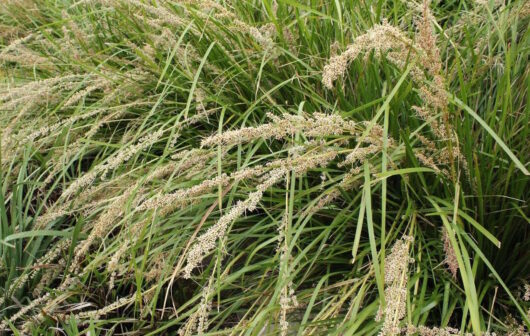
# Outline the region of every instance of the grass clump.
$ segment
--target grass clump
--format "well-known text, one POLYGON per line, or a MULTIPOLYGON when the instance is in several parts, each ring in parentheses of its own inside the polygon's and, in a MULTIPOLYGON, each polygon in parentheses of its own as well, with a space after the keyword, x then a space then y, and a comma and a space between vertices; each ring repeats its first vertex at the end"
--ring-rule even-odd
POLYGON ((434 3, 407 1, 300 2, 271 0, 231 2, 201 1, 80 0, 40 1, 9 0, 0 4, 0 188, 0 334, 63 334, 296 335, 524 335, 530 326, 530 250, 528 204, 528 78, 529 12, 527 1, 455 1, 434 3))

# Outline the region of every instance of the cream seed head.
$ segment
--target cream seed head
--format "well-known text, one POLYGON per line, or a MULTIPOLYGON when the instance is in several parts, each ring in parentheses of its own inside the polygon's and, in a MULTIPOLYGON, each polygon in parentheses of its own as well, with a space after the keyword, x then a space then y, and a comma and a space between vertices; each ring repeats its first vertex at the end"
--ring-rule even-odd
POLYGON ((201 147, 209 147, 217 145, 227 146, 248 142, 259 138, 266 139, 282 139, 292 136, 298 132, 302 133, 308 137, 321 137, 335 135, 341 135, 347 133, 351 134, 357 132, 356 124, 352 121, 343 120, 339 115, 328 115, 320 113, 304 116, 285 114, 278 116, 268 113, 268 116, 273 122, 255 127, 247 127, 214 135, 204 139, 201 143, 201 147))
POLYGON ((399 322, 406 316, 406 300, 408 292, 407 288, 408 278, 408 264, 412 261, 409 255, 409 245, 413 242, 413 238, 409 236, 403 236, 401 239, 396 241, 385 261, 384 277, 385 287, 384 293, 386 305, 384 309, 380 307, 375 320, 383 319, 383 324, 380 335, 398 335, 400 332, 399 322))
MULTIPOLYGON (((108 305, 100 309, 82 312, 74 315, 73 318, 81 324, 86 323, 91 320, 98 320, 102 316, 106 315, 112 312, 121 307, 134 302, 134 297, 123 297, 108 305)), ((65 314, 58 314, 61 318, 65 319, 66 318, 70 318, 70 316, 65 314)))
POLYGON ((348 46, 342 54, 331 57, 328 63, 324 68, 322 76, 322 81, 325 87, 332 89, 335 81, 344 75, 350 62, 356 59, 362 53, 366 53, 373 50, 377 56, 393 50, 397 52, 393 55, 398 56, 400 60, 407 60, 409 51, 415 52, 412 41, 402 32, 398 29, 385 22, 383 24, 375 25, 364 34, 356 38, 352 44, 348 46))
POLYGON ((458 261, 454 250, 452 245, 451 244, 447 231, 444 226, 442 234, 443 248, 443 249, 445 253, 445 258, 444 262, 452 275, 454 279, 456 279, 459 268, 458 261))
POLYGON ((261 199, 265 190, 279 181, 287 172, 283 169, 277 169, 268 173, 268 178, 261 184, 256 187, 256 191, 249 194, 248 198, 243 201, 239 201, 224 215, 220 218, 218 222, 197 239, 197 243, 192 247, 188 253, 187 260, 187 264, 183 271, 184 278, 190 278, 193 270, 200 265, 205 256, 211 252, 216 246, 217 239, 223 237, 229 225, 247 211, 252 211, 256 209, 257 204, 261 199))
POLYGON ((130 159, 135 155, 141 151, 148 148, 159 140, 165 131, 164 129, 160 129, 155 132, 140 138, 136 144, 128 146, 117 152, 117 154, 109 158, 106 162, 95 167, 92 170, 76 180, 64 191, 61 197, 64 199, 68 199, 82 188, 86 187, 93 183, 99 175, 104 180, 109 171, 113 170, 130 159))
POLYGON ((130 240, 128 240, 123 243, 120 246, 112 256, 107 266, 107 272, 111 274, 109 281, 108 288, 109 292, 114 286, 115 278, 117 274, 118 269, 120 260, 129 247, 130 240))

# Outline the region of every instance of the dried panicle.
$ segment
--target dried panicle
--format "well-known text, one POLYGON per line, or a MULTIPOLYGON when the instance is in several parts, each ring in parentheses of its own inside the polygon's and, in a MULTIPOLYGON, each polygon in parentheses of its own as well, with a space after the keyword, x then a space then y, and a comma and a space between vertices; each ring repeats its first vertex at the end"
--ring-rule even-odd
POLYGON ((525 284, 525 292, 523 298, 524 301, 530 301, 530 284, 525 284))
POLYGON ((287 320, 287 315, 289 311, 298 307, 299 305, 293 288, 292 287, 292 282, 288 282, 282 289, 280 299, 280 320, 279 325, 280 323, 281 336, 287 336, 289 329, 289 323, 287 320))
POLYGON ((244 22, 238 19, 234 19, 232 23, 233 27, 240 32, 245 33, 252 37, 255 41, 263 47, 263 49, 268 50, 272 49, 274 47, 274 43, 272 39, 269 34, 263 34, 259 29, 244 22))
POLYGON ((50 292, 45 294, 45 295, 41 297, 34 300, 27 304, 16 313, 9 318, 10 319, 5 320, 0 323, 0 331, 4 331, 7 330, 8 324, 9 323, 13 323, 15 322, 26 314, 40 305, 46 302, 51 296, 50 292))
POLYGON ((287 315, 289 311, 299 306, 293 287, 292 281, 290 281, 287 273, 288 265, 292 257, 289 251, 288 241, 286 239, 288 215, 285 213, 278 229, 279 235, 278 233, 280 256, 280 275, 279 281, 283 284, 282 287, 280 297, 280 310, 279 321, 281 333, 282 336, 287 336, 289 324, 287 320, 287 315))
MULTIPOLYGON (((23 274, 12 282, 12 283, 6 291, 5 295, 9 297, 16 291, 21 288, 30 280, 34 279, 37 275, 39 271, 43 266, 48 264, 54 261, 71 243, 71 239, 66 239, 61 241, 54 246, 45 254, 40 258, 35 261, 31 270, 23 274)), ((2 297, 0 304, 4 302, 2 297)))
POLYGON ((418 25, 418 41, 416 45, 398 29, 385 23, 375 26, 365 34, 358 37, 342 54, 331 57, 329 62, 324 68, 322 81, 327 88, 333 88, 333 82, 344 75, 349 63, 363 53, 373 50, 378 57, 384 52, 387 60, 399 67, 404 67, 411 57, 418 59, 421 66, 413 66, 410 73, 413 80, 419 87, 419 94, 425 105, 421 107, 417 106, 412 108, 421 119, 429 122, 434 133, 438 138, 451 141, 453 144, 448 156, 438 156, 436 162, 431 163, 425 156, 419 158, 424 164, 428 164, 433 169, 439 164, 453 164, 455 157, 459 160, 465 172, 467 173, 467 163, 461 154, 455 140, 455 134, 449 122, 448 107, 448 97, 445 87, 445 81, 442 75, 442 64, 439 51, 436 45, 436 37, 431 26, 431 21, 435 17, 430 13, 428 0, 423 2, 422 17, 418 25), (441 126, 436 117, 441 111, 445 123, 441 126), (430 80, 424 73, 428 73, 430 80))
POLYGON ((445 152, 442 153, 437 161, 441 164, 453 164, 455 160, 461 163, 463 169, 467 176, 470 176, 468 169, 467 162, 461 153, 453 126, 451 125, 448 107, 448 94, 445 88, 445 80, 442 74, 442 62, 439 51, 436 44, 436 36, 430 23, 436 19, 431 13, 429 7, 429 0, 423 0, 422 18, 418 25, 418 44, 423 51, 425 57, 420 58, 423 67, 431 77, 431 81, 423 80, 420 84, 419 94, 426 106, 422 108, 415 106, 415 110, 422 119, 427 120, 439 112, 442 112, 443 125, 440 125, 436 122, 431 121, 431 127, 436 136, 441 139, 449 141, 449 146, 444 148, 445 152))
POLYGON ((71 144, 63 153, 60 157, 53 157, 50 159, 50 163, 53 167, 44 181, 42 187, 43 189, 50 184, 55 178, 57 173, 63 170, 69 159, 76 155, 85 144, 87 139, 92 139, 97 134, 98 130, 108 123, 118 118, 126 112, 126 108, 133 106, 144 104, 144 102, 134 102, 132 103, 117 107, 116 111, 111 112, 112 108, 104 109, 99 109, 80 116, 70 118, 67 120, 56 124, 49 128, 44 128, 45 133, 39 132, 28 137, 28 139, 35 136, 42 136, 58 129, 64 125, 88 118, 88 114, 94 115, 103 114, 102 111, 108 112, 108 114, 104 116, 96 122, 93 122, 89 129, 82 137, 71 144))
POLYGON ((70 267, 69 273, 75 273, 78 269, 81 259, 86 253, 95 241, 104 237, 118 218, 124 213, 126 205, 135 190, 135 186, 129 188, 113 201, 105 212, 99 216, 98 220, 94 224, 92 229, 86 240, 85 240, 76 247, 72 263, 70 267))
POLYGON ((421 59, 424 67, 433 78, 437 85, 441 85, 441 91, 445 91, 443 87, 444 83, 444 78, 440 76, 442 69, 442 65, 439 50, 436 44, 436 37, 431 26, 431 20, 434 20, 434 16, 431 13, 429 8, 430 2, 429 0, 423 0, 423 11, 422 19, 418 26, 418 44, 422 49, 426 56, 427 57, 421 59))
POLYGON ((132 158, 136 154, 143 150, 148 148, 159 140, 165 131, 166 130, 161 129, 157 131, 140 138, 136 144, 128 146, 121 150, 115 155, 108 158, 106 162, 95 167, 92 170, 76 180, 64 191, 61 197, 66 200, 81 189, 91 184, 100 174, 104 180, 108 172, 118 167, 132 158))
MULTIPOLYGON (((136 0, 121 0, 122 3, 126 5, 133 5, 139 7, 143 9, 162 23, 164 23, 174 27, 180 27, 184 26, 188 23, 188 19, 183 19, 182 16, 171 13, 170 11, 163 7, 156 7, 152 5, 136 0)), ((104 2, 108 2, 108 4, 111 7, 115 6, 114 1, 104 0, 104 2)))
POLYGON ((99 79, 93 82, 93 84, 88 86, 72 95, 63 105, 62 107, 65 108, 69 107, 75 104, 92 93, 93 92, 98 90, 103 89, 109 86, 109 81, 105 79, 99 79))
MULTIPOLYGON (((473 335, 470 333, 463 333, 458 329, 450 327, 446 327, 442 328, 435 327, 417 326, 409 325, 405 328, 403 328, 403 334, 410 336, 414 335, 425 336, 458 336, 462 335, 469 336, 473 335)), ((488 332, 480 334, 483 336, 496 336, 495 333, 490 333, 488 332)))
POLYGON ((271 37, 270 30, 263 28, 259 29, 239 19, 237 15, 230 11, 220 4, 211 0, 203 0, 199 1, 193 0, 181 0, 180 3, 190 5, 197 5, 200 10, 195 13, 206 20, 211 16, 219 20, 227 19, 230 23, 230 26, 236 31, 249 35, 266 50, 268 50, 274 47, 274 43, 271 37))
POLYGON ((350 62, 356 59, 362 53, 373 51, 379 56, 390 51, 395 51, 394 58, 397 60, 406 61, 409 57, 409 51, 414 52, 414 47, 412 41, 406 37, 404 33, 397 28, 385 23, 376 25, 370 29, 364 34, 355 38, 354 42, 348 46, 342 54, 331 57, 328 63, 324 68, 322 78, 322 82, 328 89, 332 89, 335 81, 344 75, 350 62))
MULTIPOLYGON (((147 200, 136 209, 142 211, 151 209, 160 208, 160 215, 166 215, 178 208, 191 203, 194 199, 207 193, 216 188, 222 187, 226 187, 231 183, 235 183, 257 177, 266 180, 267 176, 266 172, 272 170, 280 168, 290 170, 296 172, 302 172, 313 167, 325 165, 337 156, 337 152, 329 150, 321 153, 293 158, 281 159, 269 162, 265 167, 260 165, 252 167, 245 168, 228 175, 224 173, 214 178, 205 180, 199 184, 195 186, 177 191, 169 194, 163 195, 147 200)), ((308 144, 304 149, 310 148, 313 144, 308 144)), ((188 156, 189 152, 182 156, 184 157, 188 156)), ((181 156, 175 156, 176 159, 181 156)))
POLYGON ((108 111, 108 109, 100 108, 84 114, 74 116, 66 119, 62 121, 49 126, 44 126, 32 133, 23 138, 21 142, 28 142, 33 141, 38 138, 52 133, 60 129, 66 125, 71 125, 77 122, 90 118, 108 111))
POLYGON ((495 0, 491 1, 489 0, 474 0, 475 3, 480 6, 484 6, 489 7, 491 2, 493 4, 493 8, 500 6, 504 4, 504 0, 495 0))
POLYGON ((231 181, 237 182, 247 178, 260 175, 264 173, 263 167, 258 166, 256 167, 248 168, 235 172, 230 175, 224 173, 214 178, 205 180, 198 185, 185 189, 179 190, 173 193, 150 199, 141 204, 137 209, 141 211, 163 207, 170 207, 161 212, 166 213, 171 210, 189 203, 193 198, 204 194, 215 188, 228 186, 231 181))
POLYGON ((12 51, 17 49, 19 46, 24 45, 24 44, 29 42, 36 37, 34 34, 28 34, 27 36, 13 40, 8 46, 4 47, 0 53, 0 57, 12 51))
POLYGON ((69 214, 70 212, 66 210, 67 207, 65 203, 58 205, 56 203, 44 214, 37 217, 35 223, 35 229, 41 229, 45 228, 47 224, 59 218, 69 214))
POLYGON ((406 306, 408 274, 408 265, 411 261, 409 254, 409 245, 413 242, 413 238, 409 236, 403 236, 400 240, 396 241, 389 256, 385 260, 384 278, 385 286, 385 299, 386 305, 383 311, 380 307, 376 317, 376 321, 384 318, 383 326, 380 335, 396 335, 400 333, 399 323, 405 317, 406 311, 406 306))
MULTIPOLYGON (((289 158, 284 161, 280 166, 284 169, 300 174, 305 172, 310 169, 318 167, 323 167, 336 158, 338 154, 336 150, 330 149, 325 149, 321 152, 313 155, 306 155, 294 158, 289 158)), ((276 162, 267 163, 267 167, 275 166, 276 162)))
POLYGON ((121 259, 123 254, 126 252, 129 247, 130 241, 130 239, 128 239, 123 243, 121 245, 112 256, 107 266, 107 271, 110 275, 109 283, 108 287, 109 291, 114 287, 115 277, 116 277, 119 266, 120 259, 121 259))
MULTIPOLYGON (((135 297, 125 297, 119 299, 111 304, 108 305, 100 309, 82 312, 74 315, 73 318, 80 323, 82 323, 88 320, 98 320, 102 316, 109 314, 117 309, 122 307, 135 301, 135 297)), ((66 318, 70 318, 70 316, 63 314, 58 314, 61 318, 65 319, 66 318)))
POLYGON ((390 255, 386 258, 385 263, 385 284, 391 284, 396 281, 401 279, 404 273, 406 273, 408 269, 408 265, 411 261, 411 258, 409 256, 409 246, 413 241, 413 237, 407 236, 403 236, 399 241, 398 239, 392 248, 390 255))
POLYGON ((63 258, 61 258, 50 268, 43 272, 43 274, 37 285, 34 288, 32 292, 34 298, 43 295, 45 288, 49 286, 55 280, 59 278, 63 274, 66 267, 66 260, 63 258))
POLYGON ((136 154, 141 151, 148 148, 159 140, 162 136, 165 130, 161 129, 151 134, 149 134, 139 139, 137 144, 130 146, 124 150, 119 151, 117 155, 108 159, 107 163, 101 167, 102 175, 104 179, 108 172, 120 166, 121 164, 126 162, 136 154))
MULTIPOLYGON (((137 210, 142 211, 159 208, 170 207, 173 209, 180 207, 185 204, 188 204, 193 198, 204 194, 214 188, 226 186, 229 184, 230 178, 228 175, 224 173, 215 178, 206 180, 195 186, 185 189, 179 190, 173 193, 159 196, 147 200, 138 207, 137 210)), ((168 209, 163 213, 167 213, 168 209)))
MULTIPOLYGON (((187 264, 184 270, 184 277, 187 278, 191 277, 191 272, 202 262, 203 258, 215 248, 217 239, 223 237, 229 225, 247 211, 253 211, 267 189, 276 183, 281 179, 290 171, 300 174, 316 167, 327 165, 331 161, 337 156, 337 152, 332 150, 326 150, 326 151, 312 155, 301 156, 296 158, 289 158, 281 162, 281 165, 277 166, 278 161, 267 164, 267 167, 272 169, 261 177, 261 183, 256 187, 256 191, 250 193, 247 199, 243 201, 238 201, 236 205, 231 208, 229 212, 222 216, 215 225, 211 227, 202 236, 198 238, 198 242, 192 247, 187 257, 187 264)), ((251 167, 248 173, 244 171, 243 178, 249 174, 253 175, 254 173, 251 167)), ((257 170, 261 172, 261 166, 257 170)))
POLYGON ((518 14, 520 17, 521 18, 528 18, 526 17, 530 16, 530 4, 529 2, 525 2, 522 7, 517 11, 519 11, 518 14))
MULTIPOLYGON (((176 154, 170 157, 174 160, 178 161, 173 163, 174 167, 174 171, 176 174, 182 172, 190 171, 199 172, 206 164, 209 160, 218 155, 219 154, 215 151, 199 149, 193 149, 187 150, 180 151, 176 154)), ((224 151, 221 153, 224 154, 224 151)))
POLYGON ((0 54, 0 61, 4 61, 8 62, 17 63, 23 66, 37 66, 41 67, 44 65, 48 66, 52 64, 48 58, 39 55, 34 51, 22 45, 18 45, 16 49, 11 50, 11 53, 4 53, 0 54))
POLYGON ((215 271, 210 276, 207 284, 202 290, 201 300, 197 307, 197 310, 192 314, 190 316, 187 321, 178 331, 178 335, 183 336, 200 335, 204 335, 208 328, 209 323, 208 320, 208 316, 211 310, 211 297, 213 293, 215 276, 215 271))
MULTIPOLYGON (((23 107, 12 117, 10 122, 4 129, 2 133, 1 144, 4 153, 9 153, 3 157, 12 157, 17 150, 16 145, 18 140, 24 139, 24 133, 28 130, 34 129, 35 124, 34 120, 31 127, 21 127, 18 135, 13 135, 16 125, 20 125, 29 112, 34 110, 38 106, 44 103, 53 96, 54 93, 67 83, 75 83, 84 76, 82 75, 67 75, 32 82, 7 90, 5 94, 0 94, 0 101, 4 110, 8 111, 16 109, 18 105, 23 107)), ((39 132, 47 132, 47 126, 44 126, 39 132)), ((36 136, 40 136, 38 130, 36 136)))
POLYGON ((198 335, 203 335, 207 331, 208 327, 208 316, 211 309, 211 302, 210 298, 209 298, 213 291, 213 278, 214 280, 213 273, 209 280, 207 288, 203 289, 203 294, 197 311, 198 315, 198 319, 197 332, 198 335))
POLYGON ((7 109, 12 106, 23 103, 26 104, 32 100, 39 101, 43 97, 51 96, 54 91, 67 83, 76 83, 80 80, 83 80, 86 76, 87 80, 91 75, 77 74, 73 74, 71 75, 59 76, 41 80, 33 81, 26 84, 9 89, 6 93, 0 95, 0 101, 7 102, 11 102, 7 105, 4 105, 3 108, 7 109))
POLYGON ((144 274, 147 281, 155 281, 159 280, 163 272, 164 268, 166 265, 166 257, 164 253, 160 253, 155 256, 155 258, 150 262, 149 267, 149 271, 144 274))
POLYGON ((425 146, 425 150, 431 152, 435 152, 436 150, 436 146, 434 142, 429 139, 428 139, 420 134, 416 134, 416 138, 420 141, 421 144, 425 146))
POLYGON ((356 125, 353 121, 347 121, 336 115, 328 115, 320 113, 315 113, 310 116, 306 116, 283 114, 281 117, 268 113, 268 116, 273 122, 254 127, 247 127, 237 130, 224 132, 220 134, 213 135, 205 139, 201 143, 201 147, 209 147, 217 145, 234 145, 251 141, 257 139, 283 139, 299 132, 304 134, 307 137, 319 137, 349 133, 351 134, 357 132, 356 125))
POLYGON ((412 108, 413 110, 419 118, 425 121, 429 122, 434 134, 440 139, 445 139, 447 138, 447 134, 444 128, 440 126, 438 120, 433 117, 433 115, 432 111, 425 107, 413 106, 412 108))
POLYGON ((247 199, 243 201, 239 201, 224 215, 220 218, 216 224, 211 227, 202 235, 197 240, 197 242, 190 250, 187 257, 187 264, 184 269, 184 278, 191 278, 191 273, 216 246, 217 239, 223 237, 229 225, 247 211, 254 211, 264 192, 270 187, 282 179, 287 172, 285 169, 276 169, 268 173, 267 179, 262 183, 256 187, 256 191, 250 193, 247 199))
POLYGON ((506 331, 504 335, 507 336, 527 336, 529 335, 525 328, 525 326, 517 321, 512 315, 509 315, 505 317, 504 321, 503 321, 506 326, 506 331))
POLYGON ((443 244, 443 249, 445 253, 445 258, 444 262, 454 278, 456 279, 459 267, 456 255, 452 245, 451 244, 447 230, 443 228, 442 236, 443 244))
POLYGON ((416 150, 414 154, 417 159, 425 166, 431 168, 436 172, 439 173, 443 171, 444 175, 448 175, 447 171, 445 169, 441 170, 436 164, 432 157, 427 156, 424 151, 420 150, 416 150))
POLYGON ((381 146, 377 145, 369 145, 371 146, 357 148, 352 151, 351 153, 346 156, 345 160, 339 163, 338 166, 341 167, 358 162, 364 162, 364 161, 369 155, 380 152, 382 148, 381 146))

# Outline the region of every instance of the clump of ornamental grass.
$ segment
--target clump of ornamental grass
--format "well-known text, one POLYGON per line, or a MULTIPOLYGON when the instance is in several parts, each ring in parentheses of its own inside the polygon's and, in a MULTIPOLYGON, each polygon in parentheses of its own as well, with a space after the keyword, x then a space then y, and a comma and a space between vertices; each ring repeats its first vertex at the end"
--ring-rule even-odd
POLYGON ((31 2, 19 0, 0 3, 0 296, 0 334, 63 334, 296 335, 464 335, 526 334, 530 326, 527 210, 528 190, 527 111, 528 6, 524 1, 502 2, 337 2, 314 8, 313 4, 272 1, 265 2, 76 0, 31 2))

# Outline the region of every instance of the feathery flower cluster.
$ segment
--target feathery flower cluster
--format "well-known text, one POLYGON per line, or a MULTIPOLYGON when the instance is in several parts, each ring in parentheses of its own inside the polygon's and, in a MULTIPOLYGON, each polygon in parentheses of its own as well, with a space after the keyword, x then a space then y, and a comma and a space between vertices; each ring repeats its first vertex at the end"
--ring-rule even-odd
POLYGON ((118 269, 120 260, 122 256, 126 251, 129 247, 129 241, 126 241, 120 246, 112 256, 107 266, 107 271, 110 275, 110 276, 108 287, 109 292, 114 286, 115 278, 117 274, 118 269))
POLYGON ((201 143, 201 147, 209 147, 217 145, 225 146, 230 145, 234 145, 251 141, 257 139, 282 139, 289 136, 292 136, 298 132, 302 133, 307 137, 317 137, 335 135, 341 135, 345 133, 353 134, 357 132, 356 123, 352 121, 347 121, 337 115, 328 115, 321 113, 315 113, 312 115, 301 116, 297 115, 284 114, 280 117, 268 112, 267 116, 273 121, 256 127, 245 127, 237 130, 229 131, 213 135, 205 139, 201 143))
POLYGON ((103 180, 110 170, 112 170, 131 159, 134 155, 156 143, 161 137, 166 130, 160 129, 139 139, 139 140, 136 144, 128 146, 120 151, 115 155, 109 158, 106 162, 95 167, 89 172, 76 180, 63 192, 62 197, 63 199, 67 199, 82 188, 89 185, 101 174, 103 180))
POLYGON ((98 219, 86 240, 76 247, 72 263, 70 266, 70 273, 75 273, 78 269, 81 259, 96 240, 104 237, 115 222, 115 220, 121 216, 125 210, 125 206, 135 190, 135 186, 134 186, 127 189, 123 194, 119 196, 110 204, 108 208, 98 219))
MULTIPOLYGON (((119 299, 112 303, 100 309, 82 312, 74 315, 74 319, 82 323, 83 321, 88 320, 98 320, 100 317, 108 314, 115 310, 133 302, 134 302, 134 297, 125 297, 119 299)), ((59 314, 59 317, 63 318, 69 318, 69 315, 59 314)))
MULTIPOLYGON (((406 336, 410 335, 431 336, 456 336, 461 335, 461 331, 458 329, 450 327, 441 328, 435 327, 430 328, 425 326, 417 326, 409 325, 403 330, 406 336)), ((472 334, 465 334, 471 336, 472 334)))
MULTIPOLYGON (((267 167, 272 169, 259 178, 263 181, 256 188, 254 192, 250 193, 246 200, 240 201, 218 220, 218 222, 207 230, 203 235, 198 238, 198 241, 190 250, 187 257, 187 264, 184 269, 184 278, 190 278, 193 270, 201 263, 205 256, 215 248, 217 239, 223 237, 229 225, 247 211, 253 211, 262 197, 264 192, 270 187, 275 184, 281 179, 290 171, 297 173, 302 173, 310 169, 327 164, 337 156, 337 152, 332 150, 327 151, 313 155, 301 156, 294 158, 289 158, 280 162, 270 162, 267 167)), ((257 168, 251 168, 235 173, 240 174, 236 179, 241 179, 250 175, 256 175, 256 172, 262 172, 262 167, 258 166, 257 168)), ((217 181, 214 179, 208 182, 211 187, 218 186, 222 180, 217 181)), ((220 179, 227 178, 223 174, 220 179)))
POLYGON ((282 289, 280 299, 280 328, 282 336, 286 336, 288 333, 289 323, 287 320, 287 315, 288 311, 297 308, 299 305, 294 289, 292 287, 292 282, 288 282, 282 289))
POLYGON ((205 256, 211 252, 215 248, 217 239, 223 237, 229 225, 247 211, 253 211, 262 197, 265 191, 284 177, 287 171, 280 168, 267 173, 267 177, 264 182, 256 187, 256 191, 250 193, 247 199, 243 201, 238 201, 236 205, 231 208, 228 212, 219 219, 217 223, 208 229, 207 232, 198 238, 196 243, 190 250, 187 257, 187 264, 184 269, 184 278, 190 278, 193 270, 201 263, 205 256))
POLYGON ((1 322, 0 325, 0 332, 3 331, 7 330, 7 327, 9 323, 13 323, 41 304, 47 301, 51 297, 51 293, 47 293, 44 295, 34 300, 27 304, 16 313, 7 320, 1 322))
POLYGON ((69 107, 75 104, 92 93, 93 92, 97 90, 106 88, 110 84, 108 80, 104 78, 101 78, 96 80, 95 79, 94 83, 77 92, 70 97, 63 105, 62 107, 65 108, 69 107))
POLYGON ((220 187, 227 187, 231 180, 238 181, 251 176, 262 173, 262 167, 258 167, 256 168, 251 168, 236 172, 228 175, 224 173, 212 179, 205 180, 199 184, 186 189, 179 190, 173 193, 157 197, 147 200, 138 207, 138 210, 142 211, 152 209, 169 206, 164 212, 170 211, 170 210, 181 206, 188 203, 194 197, 202 195, 213 188, 220 187))
POLYGON ((454 278, 456 279, 457 274, 459 268, 457 258, 454 250, 451 244, 447 231, 444 226, 442 235, 443 245, 443 249, 445 253, 445 258, 444 262, 454 278))
POLYGON ((238 31, 249 35, 266 50, 271 49, 274 45, 270 32, 263 29, 261 30, 239 19, 237 15, 230 11, 220 4, 211 0, 203 0, 199 1, 193 0, 180 1, 183 4, 194 5, 198 5, 200 10, 196 13, 206 20, 210 17, 210 15, 219 20, 226 19, 230 21, 231 27, 238 31))
POLYGON ((50 285, 55 279, 60 278, 60 276, 63 272, 66 266, 66 261, 64 258, 60 258, 51 268, 43 272, 42 277, 32 291, 33 297, 38 297, 42 295, 46 287, 50 285))
POLYGON ((66 204, 62 204, 57 206, 54 203, 54 206, 50 207, 54 210, 52 211, 48 210, 45 214, 38 216, 35 221, 35 228, 38 229, 42 229, 49 223, 57 219, 70 213, 70 212, 66 210, 66 204))
POLYGON ((71 243, 71 239, 65 239, 56 244, 56 245, 40 258, 34 262, 33 269, 17 278, 12 283, 9 287, 4 296, 0 297, 0 305, 2 305, 5 299, 5 296, 9 296, 17 290, 21 288, 25 285, 27 281, 34 279, 37 275, 40 269, 39 265, 40 266, 53 262, 71 243))
POLYGON ((408 280, 408 265, 411 261, 409 254, 409 246, 414 239, 409 236, 403 236, 400 240, 396 241, 389 256, 385 261, 384 279, 385 285, 385 300, 386 304, 384 311, 380 308, 377 315, 376 320, 380 320, 384 316, 384 320, 380 335, 395 335, 400 333, 399 323, 402 320, 406 313, 407 284, 408 280))
POLYGON ((280 325, 281 335, 284 336, 288 333, 289 322, 287 320, 287 315, 290 310, 298 307, 299 305, 294 291, 292 282, 288 280, 287 268, 291 257, 286 239, 286 235, 288 215, 285 213, 278 229, 278 233, 280 256, 280 273, 281 275, 279 280, 283 283, 280 296, 280 325))
POLYGON ((331 57, 328 63, 324 68, 322 78, 323 84, 329 89, 333 89, 333 82, 344 75, 350 62, 356 59, 361 53, 365 52, 374 51, 378 57, 385 53, 392 51, 389 60, 402 63, 406 61, 410 52, 415 52, 413 42, 399 29, 384 22, 385 23, 376 25, 370 29, 364 34, 355 38, 354 42, 348 46, 342 54, 331 57))
POLYGON ((419 60, 420 66, 414 65, 411 69, 411 77, 418 87, 419 95, 425 106, 414 106, 413 109, 420 118, 430 123, 434 135, 440 139, 449 141, 450 149, 444 148, 441 155, 437 155, 430 157, 426 156, 424 152, 417 152, 418 158, 423 164, 432 168, 436 171, 449 175, 445 169, 438 168, 438 164, 443 165, 448 164, 453 165, 455 160, 459 160, 464 171, 468 174, 467 162, 461 153, 455 138, 455 133, 450 123, 448 107, 448 95, 445 89, 445 81, 442 75, 442 64, 439 51, 436 45, 436 38, 430 23, 434 18, 429 9, 429 2, 425 0, 423 4, 422 18, 418 24, 418 42, 415 43, 400 30, 385 22, 380 25, 376 25, 366 33, 356 38, 343 54, 332 56, 323 71, 322 82, 327 88, 332 89, 334 81, 343 76, 347 69, 348 64, 364 52, 374 51, 377 57, 385 54, 386 59, 399 67, 404 67, 410 58, 419 60), (436 117, 437 113, 442 111, 443 125, 439 123, 436 117))
MULTIPOLYGON (((267 178, 266 172, 276 169, 284 169, 296 172, 303 172, 314 167, 322 166, 334 159, 337 155, 337 151, 328 150, 314 155, 301 156, 294 158, 281 159, 269 162, 264 166, 259 165, 247 168, 234 172, 229 175, 224 173, 213 178, 205 180, 199 184, 189 188, 179 190, 170 194, 162 195, 147 200, 138 206, 136 210, 143 211, 151 209, 161 208, 160 215, 167 215, 176 209, 193 202, 193 199, 203 195, 215 188, 226 187, 233 183, 257 177, 263 180, 267 178)), ((175 155, 174 158, 185 158, 191 153, 195 153, 196 150, 192 150, 182 155, 175 155)), ((211 154, 216 156, 215 152, 199 150, 206 155, 203 159, 209 158, 211 154)), ((301 147, 304 149, 310 148, 313 144, 309 144, 301 147)), ((164 171, 168 170, 164 167, 164 171)))
POLYGON ((159 279, 166 265, 166 258, 164 254, 165 253, 160 253, 150 262, 149 267, 149 271, 145 273, 144 274, 147 281, 154 281, 159 279))
POLYGON ((26 84, 11 88, 0 94, 0 102, 4 111, 14 110, 18 105, 22 107, 11 120, 2 133, 2 145, 3 151, 7 152, 14 144, 12 134, 16 125, 37 105, 41 104, 53 96, 53 93, 65 85, 75 83, 78 79, 82 79, 83 75, 75 75, 60 76, 31 82, 26 84))
POLYGON ((211 310, 211 300, 210 296, 213 294, 215 274, 213 271, 210 276, 207 284, 202 290, 201 300, 196 311, 189 317, 185 325, 179 329, 178 333, 180 336, 203 335, 207 331, 208 327, 208 316, 211 310))
POLYGON ((43 97, 49 97, 56 90, 61 88, 61 86, 67 85, 71 85, 84 78, 89 78, 91 75, 77 74, 70 74, 72 75, 59 76, 41 80, 33 81, 26 84, 9 89, 6 93, 0 94, 0 101, 9 103, 2 106, 7 110, 19 104, 26 104, 32 101, 38 102, 43 97))
POLYGON ((34 140, 40 137, 45 136, 58 130, 66 125, 75 123, 79 121, 85 120, 92 117, 107 111, 107 109, 100 108, 93 111, 79 115, 74 116, 49 126, 44 126, 32 133, 23 138, 22 142, 29 142, 34 140))

